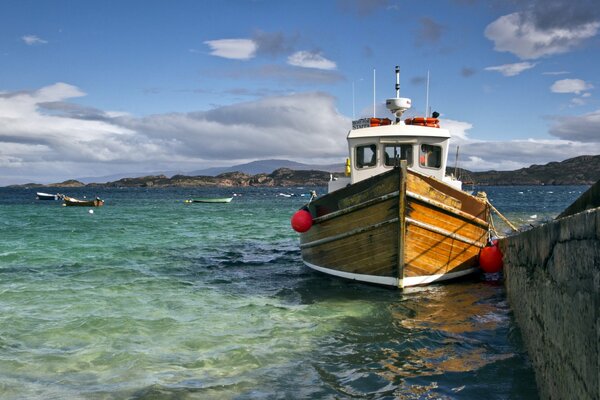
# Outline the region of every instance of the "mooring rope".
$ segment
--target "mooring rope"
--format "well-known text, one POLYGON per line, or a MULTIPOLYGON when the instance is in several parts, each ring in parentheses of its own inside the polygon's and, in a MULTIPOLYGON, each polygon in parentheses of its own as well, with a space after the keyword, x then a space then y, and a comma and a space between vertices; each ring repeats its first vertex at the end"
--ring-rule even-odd
MULTIPOLYGON (((477 192, 477 197, 483 200, 490 206, 491 210, 503 220, 513 231, 517 232, 519 228, 517 228, 492 205, 488 198, 486 193, 484 192, 477 192)), ((493 228, 493 221, 491 224, 493 228)))

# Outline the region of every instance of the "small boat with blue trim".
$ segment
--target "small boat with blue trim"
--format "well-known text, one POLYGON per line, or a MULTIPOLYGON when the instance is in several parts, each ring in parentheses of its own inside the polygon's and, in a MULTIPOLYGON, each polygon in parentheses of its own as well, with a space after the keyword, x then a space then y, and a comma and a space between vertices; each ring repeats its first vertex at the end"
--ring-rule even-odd
POLYGON ((472 195, 462 190, 462 182, 446 173, 450 134, 447 129, 442 128, 438 112, 426 117, 402 118, 402 114, 411 108, 411 99, 399 97, 399 68, 396 66, 396 97, 386 100, 386 107, 393 113, 393 118, 364 118, 353 122, 352 127, 347 136, 349 156, 346 162, 346 176, 330 180, 327 195, 312 199, 292 217, 292 227, 300 233, 300 246, 302 259, 305 265, 320 272, 348 279, 400 288, 454 279, 477 271, 479 252, 488 244, 490 235, 490 205, 485 197, 472 195))

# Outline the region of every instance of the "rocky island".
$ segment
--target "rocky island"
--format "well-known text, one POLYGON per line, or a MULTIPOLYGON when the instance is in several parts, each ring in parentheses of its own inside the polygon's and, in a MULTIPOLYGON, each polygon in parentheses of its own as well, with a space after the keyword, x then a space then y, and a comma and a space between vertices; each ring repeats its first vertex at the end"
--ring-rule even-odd
MULTIPOLYGON (((253 175, 242 172, 228 172, 213 176, 200 175, 196 176, 176 175, 169 177, 165 175, 155 175, 133 178, 125 178, 110 182, 85 184, 76 180, 70 180, 59 183, 45 184, 32 183, 21 185, 13 185, 13 187, 156 187, 204 187, 208 186, 221 187, 279 187, 302 186, 325 186, 332 176, 343 176, 342 172, 331 173, 326 171, 312 170, 293 170, 289 168, 279 168, 270 173, 261 173, 253 175)), ((600 155, 592 156, 585 155, 573 158, 560 162, 553 162, 543 165, 534 165, 514 171, 494 171, 476 172, 460 169, 456 171, 460 179, 466 183, 472 182, 478 186, 539 185, 591 185, 600 179, 600 155)), ((448 168, 448 173, 455 173, 454 168, 448 168)))

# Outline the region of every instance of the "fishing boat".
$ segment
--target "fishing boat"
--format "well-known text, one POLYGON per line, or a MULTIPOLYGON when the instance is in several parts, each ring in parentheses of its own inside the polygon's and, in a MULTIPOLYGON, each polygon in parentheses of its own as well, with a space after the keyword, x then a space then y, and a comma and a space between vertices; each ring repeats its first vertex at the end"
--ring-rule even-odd
POLYGON ((61 198, 63 196, 59 194, 50 194, 41 192, 37 192, 36 194, 36 198, 39 200, 57 200, 61 198))
POLYGON ((214 198, 208 197, 210 198, 196 198, 188 199, 183 202, 187 203, 229 203, 232 201, 233 197, 220 198, 214 198))
POLYGON ((394 116, 393 120, 386 118, 365 118, 354 121, 347 137, 349 157, 346 161, 346 175, 329 181, 327 195, 312 199, 292 217, 292 226, 300 233, 300 247, 303 262, 312 269, 335 276, 365 282, 401 288, 432 283, 460 277, 477 271, 479 251, 488 244, 490 225, 490 204, 486 199, 462 191, 462 183, 454 177, 446 175, 450 133, 441 127, 438 113, 434 112, 431 117, 418 117, 402 119, 402 114, 411 107, 411 99, 399 97, 399 68, 396 66, 396 97, 386 100, 386 106, 394 116))
POLYGON ((95 199, 91 200, 81 200, 74 198, 66 196, 63 196, 63 206, 70 206, 93 207, 99 207, 104 205, 104 201, 97 197, 95 199))

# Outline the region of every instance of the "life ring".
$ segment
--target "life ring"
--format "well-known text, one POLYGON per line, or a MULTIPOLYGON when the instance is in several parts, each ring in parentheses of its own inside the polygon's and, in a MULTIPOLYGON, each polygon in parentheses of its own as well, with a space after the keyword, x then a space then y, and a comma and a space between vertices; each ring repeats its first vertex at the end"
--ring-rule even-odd
POLYGON ((429 127, 440 128, 439 121, 439 119, 435 118, 415 117, 413 118, 408 118, 405 120, 405 124, 408 125, 424 126, 429 127))

